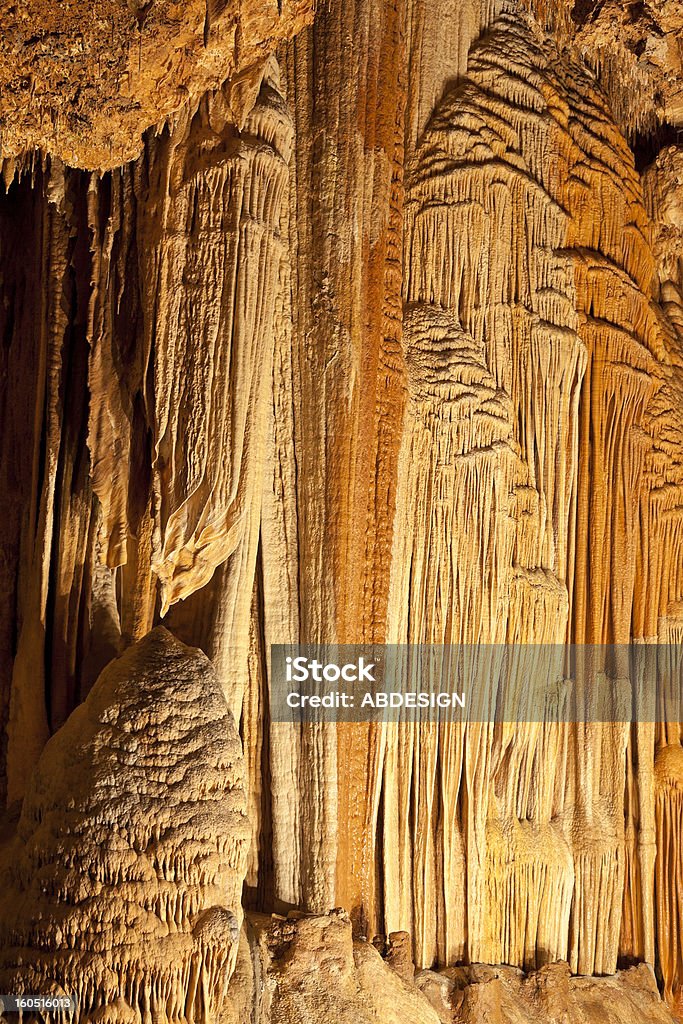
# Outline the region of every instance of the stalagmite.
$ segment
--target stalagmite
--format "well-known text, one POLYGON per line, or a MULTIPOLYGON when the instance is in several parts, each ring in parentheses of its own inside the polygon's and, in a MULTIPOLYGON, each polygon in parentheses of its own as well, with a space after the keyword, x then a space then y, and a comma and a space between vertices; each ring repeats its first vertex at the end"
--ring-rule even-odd
POLYGON ((238 735, 212 666, 200 651, 187 649, 160 626, 105 669, 85 701, 45 746, 27 792, 15 837, 2 852, 3 903, 0 912, 0 985, 5 993, 69 994, 76 999, 78 1021, 97 1020, 109 1003, 121 1000, 121 1018, 207 1022, 217 1020, 237 954, 237 941, 242 920, 241 895, 248 845, 243 761, 238 735))

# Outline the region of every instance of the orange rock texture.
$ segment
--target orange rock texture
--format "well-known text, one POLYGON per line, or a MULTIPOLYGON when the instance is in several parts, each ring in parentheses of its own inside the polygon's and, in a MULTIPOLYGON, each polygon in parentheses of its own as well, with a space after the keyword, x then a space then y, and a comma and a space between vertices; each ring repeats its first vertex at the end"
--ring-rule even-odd
POLYGON ((0 913, 0 991, 13 984, 74 986, 88 960, 81 1021, 446 1021, 670 1021, 683 1012, 683 693, 670 691, 658 723, 285 724, 270 720, 271 643, 480 644, 483 677, 488 644, 523 645, 512 670, 523 686, 539 644, 662 644, 661 675, 680 679, 683 632, 683 156, 680 75, 683 11, 674 0, 624 4, 586 0, 318 0, 188 3, 4 5, 0 63, 3 181, 0 218, 0 786, 9 810, 0 857, 9 910, 0 913), (132 742, 154 778, 116 842, 93 838, 136 785, 132 742), (172 807, 201 808, 196 849, 186 821, 169 822, 158 795, 167 786, 172 807), (92 938, 63 953, 68 929, 92 938), (63 834, 44 822, 67 810, 63 834), (110 743, 118 719, 127 743, 110 743), (187 748, 168 753, 176 732, 187 748))
POLYGON ((296 32, 313 18, 313 0, 195 0, 180 3, 174 0, 82 0, 3 0, 1 10, 0 91, 2 98, 2 158, 12 163, 32 149, 43 149, 73 167, 96 169, 116 167, 141 154, 143 133, 233 77, 256 66, 283 39, 296 32))

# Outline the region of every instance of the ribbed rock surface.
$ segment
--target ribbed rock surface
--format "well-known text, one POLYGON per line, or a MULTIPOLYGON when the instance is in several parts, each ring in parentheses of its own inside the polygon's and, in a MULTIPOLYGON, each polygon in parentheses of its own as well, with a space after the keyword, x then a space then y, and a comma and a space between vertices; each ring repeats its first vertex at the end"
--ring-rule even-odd
MULTIPOLYGON (((0 784, 12 802, 27 793, 20 835, 29 837, 37 793, 27 782, 50 734, 59 729, 113 656, 160 622, 208 654, 243 740, 250 831, 245 900, 256 911, 300 909, 313 917, 262 929, 258 955, 276 980, 275 1020, 330 1014, 337 983, 351 1018, 373 1020, 389 968, 350 937, 407 933, 418 969, 502 963, 531 972, 460 978, 456 1019, 667 1020, 645 966, 612 982, 570 982, 568 976, 612 975, 623 962, 651 965, 667 1002, 680 1012, 683 975, 681 908, 681 694, 669 691, 659 724, 286 725, 270 722, 270 644, 300 642, 527 644, 509 671, 521 691, 534 671, 537 644, 680 644, 683 634, 683 150, 676 144, 679 16, 670 0, 629 5, 495 0, 328 0, 303 29, 304 4, 242 6, 244 59, 230 57, 216 81, 198 77, 171 117, 163 88, 140 153, 131 147, 90 174, 34 153, 0 196, 0 784), (274 40, 299 30, 271 55, 274 40), (329 973, 319 963, 330 941, 329 973)), ((206 7, 208 66, 235 11, 206 7)), ((147 47, 164 43, 150 28, 166 7, 139 12, 142 69, 147 47)), ((607 685, 608 663, 594 676, 562 679, 565 693, 607 685)), ((661 653, 660 678, 681 679, 678 647, 661 653)), ((41 114, 38 80, 24 108, 28 124, 41 114)), ((401 990, 405 1016, 433 1011, 401 990)), ((58 156, 63 135, 45 125, 45 147, 58 156)), ((48 886, 61 884, 56 855, 44 868, 48 886)), ((0 110, 10 126, 19 106, 2 94, 0 110)), ((34 885, 31 861, 10 886, 34 885)), ((455 974, 427 982, 453 994, 455 974)), ((19 914, 17 942, 36 944, 19 914)), ((48 948, 58 929, 52 920, 38 937, 48 948)), ((64 89, 65 110, 75 118, 79 102, 64 89)), ((110 115, 112 140, 123 123, 110 115)))
POLYGON ((276 290, 283 251, 279 225, 291 151, 291 119, 279 91, 278 67, 273 61, 249 82, 211 94, 170 131, 150 140, 141 163, 114 175, 106 211, 93 182, 89 208, 96 258, 91 309, 93 324, 89 378, 92 397, 88 444, 93 464, 93 488, 104 512, 101 531, 106 563, 112 568, 127 562, 129 494, 138 483, 132 473, 130 453, 136 442, 135 401, 143 403, 150 433, 153 509, 151 566, 161 583, 161 613, 209 582, 217 566, 242 545, 253 577, 254 544, 249 536, 258 507, 261 482, 263 419, 269 397, 276 290), (128 294, 140 307, 125 310, 126 321, 117 324, 115 280, 126 284, 126 263, 132 245, 136 247, 140 292, 128 294), (137 318, 137 347, 128 333, 132 317, 137 318), (108 387, 114 375, 119 377, 122 394, 108 387), (129 201, 135 204, 135 218, 131 223, 129 201))
POLYGON ((3 573, 9 625, 15 607, 20 631, 13 656, 6 633, 2 658, 14 679, 9 736, 9 795, 16 798, 51 726, 59 727, 123 635, 127 640, 146 634, 157 612, 203 587, 221 564, 221 591, 211 603, 186 609, 192 641, 201 643, 215 657, 234 713, 241 707, 272 386, 273 334, 283 315, 278 305, 283 248, 281 219, 291 152, 291 121, 280 92, 278 67, 273 60, 249 77, 206 96, 197 107, 187 107, 175 125, 149 137, 142 159, 104 177, 79 174, 48 161, 14 184, 0 214, 0 250, 8 263, 4 281, 6 444, 2 466, 5 521, 3 573), (42 194, 32 231, 22 233, 21 219, 36 194, 42 194), (46 673, 52 693, 49 716, 36 713, 46 673), (32 551, 23 573, 17 574, 22 544, 32 551), (14 246, 21 244, 27 255, 24 262, 10 260, 14 246), (37 289, 42 299, 29 310, 25 299, 37 289), (113 574, 122 578, 117 601, 113 574), (33 371, 22 381, 25 365, 33 371))
POLYGON ((236 729, 210 662, 200 651, 186 648, 160 626, 107 667, 84 702, 45 746, 27 792, 15 837, 2 852, 2 906, 0 910, 0 986, 5 993, 65 993, 77 998, 79 1021, 112 1019, 136 1021, 216 1021, 235 962, 242 917, 241 890, 246 864, 248 834, 241 748, 236 729))
MULTIPOLYGON (((627 490, 644 473, 643 412, 655 389, 654 366, 666 336, 648 298, 653 267, 643 201, 631 158, 590 78, 578 65, 560 63, 558 53, 516 20, 503 17, 470 53, 467 78, 440 103, 414 155, 406 197, 404 341, 410 398, 400 461, 389 636, 400 643, 499 643, 626 642, 630 635, 636 523, 627 490), (620 408, 619 422, 609 422, 610 403, 620 408)), ((422 966, 459 959, 526 964, 566 958, 579 973, 611 973, 617 965, 623 885, 623 812, 625 727, 598 729, 587 742, 577 729, 562 752, 533 725, 507 726, 499 748, 488 727, 401 728, 387 740, 384 824, 387 928, 412 931, 422 966), (598 743, 611 761, 609 791, 585 770, 586 747, 598 743), (562 759, 565 775, 559 793, 538 772, 536 757, 562 759), (414 819, 410 830, 400 809, 410 806, 414 819), (458 879, 467 879, 466 913, 458 879), (413 828, 424 840, 415 848, 413 828)), ((520 679, 533 668, 518 665, 520 679)))

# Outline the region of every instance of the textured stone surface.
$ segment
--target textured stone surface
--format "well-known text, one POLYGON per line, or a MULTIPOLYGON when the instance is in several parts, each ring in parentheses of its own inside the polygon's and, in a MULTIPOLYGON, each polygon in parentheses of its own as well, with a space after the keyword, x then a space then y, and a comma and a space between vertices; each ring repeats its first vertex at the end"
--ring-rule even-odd
POLYGON ((339 911, 326 915, 272 919, 247 913, 236 968, 229 990, 225 1024, 257 1020, 261 1024, 283 1024, 290 1021, 307 1024, 327 1021, 397 1024, 408 1020, 417 1024, 624 1024, 674 1024, 674 1019, 661 1000, 651 971, 643 964, 607 978, 574 978, 566 963, 557 962, 527 974, 514 968, 474 965, 470 967, 418 972, 414 978, 405 978, 367 942, 352 941, 350 921, 339 911))
MULTIPOLYGON (((243 738, 250 838, 244 902, 255 911, 306 911, 281 923, 255 921, 235 978, 258 993, 257 960, 274 998, 253 1020, 315 1019, 324 1013, 374 1021, 381 1001, 402 1017, 430 1020, 667 1020, 648 971, 654 968, 666 1002, 680 1013, 682 987, 681 696, 669 695, 662 724, 287 726, 269 721, 269 644, 273 642, 527 643, 511 672, 523 688, 539 643, 681 643, 683 630, 683 149, 676 145, 678 16, 674 5, 463 0, 328 0, 305 29, 296 21, 304 6, 244 6, 246 62, 230 57, 209 91, 200 75, 169 121, 164 89, 138 157, 110 171, 86 174, 60 162, 61 130, 44 128, 48 156, 28 158, 0 201, 0 752, 10 801, 20 800, 47 739, 86 697, 102 666, 159 622, 208 654, 243 738), (455 975, 453 963, 511 964, 510 971, 455 975), (650 965, 606 981, 591 980, 632 962, 650 965), (428 1004, 410 987, 413 963, 428 1004)), ((209 10, 207 59, 214 53, 235 10, 209 10)), ((145 34, 164 6, 140 14, 142 51, 165 37, 145 34)), ((603 676, 562 680, 562 691, 605 684, 603 676)), ((682 671, 675 648, 661 659, 662 677, 682 671)), ((67 88, 64 117, 80 109, 67 88)))
POLYGON ((600 75, 611 100, 617 119, 625 130, 633 132, 651 129, 659 120, 683 129, 683 92, 680 42, 683 29, 683 7, 678 0, 648 0, 642 3, 622 3, 609 0, 599 4, 576 4, 574 10, 576 45, 600 75))
POLYGON ((0 987, 9 993, 66 993, 77 998, 80 1021, 106 1019, 119 999, 116 1020, 201 1020, 216 1020, 237 955, 237 944, 242 921, 241 890, 246 864, 248 833, 241 748, 236 729, 210 662, 200 651, 186 648, 160 626, 105 669, 87 698, 47 744, 33 774, 15 835, 2 850, 2 906, 0 910, 0 987))
MULTIPOLYGON (((612 978, 572 978, 567 965, 558 962, 526 975, 511 968, 476 965, 470 968, 447 970, 441 976, 453 1021, 464 1024, 533 1024, 550 1021, 560 1024, 617 1024, 624 1021, 638 1021, 644 1024, 672 1024, 672 1015, 662 1003, 652 974, 645 965, 620 972, 612 978)), ((434 992, 434 979, 418 977, 417 986, 434 992)))
POLYGON ((261 1024, 314 1024, 328 1020, 346 1024, 399 1024, 406 1020, 419 1024, 439 1024, 438 1015, 425 995, 385 963, 377 950, 367 942, 353 941, 351 920, 343 911, 337 910, 327 915, 292 914, 289 918, 270 918, 263 915, 247 915, 238 962, 229 994, 235 1021, 257 1020, 261 1024))
POLYGON ((0 12, 0 120, 2 128, 0 157, 11 160, 37 147, 75 167, 98 168, 118 166, 140 154, 143 132, 242 71, 267 58, 279 41, 300 30, 313 15, 312 0, 264 0, 255 4, 245 0, 192 0, 180 4, 174 0, 62 0, 58 2, 4 0, 0 12))
POLYGON ((210 94, 172 128, 148 139, 141 160, 101 179, 48 163, 12 185, 3 209, 0 247, 6 259, 4 322, 10 335, 4 363, 5 387, 24 395, 14 412, 8 395, 5 473, 5 600, 19 605, 20 635, 10 671, 15 678, 8 746, 17 748, 17 761, 8 773, 11 800, 21 792, 26 772, 45 740, 48 721, 35 713, 46 673, 51 680, 50 727, 60 725, 123 635, 125 641, 144 635, 154 624, 155 613, 202 587, 222 563, 221 590, 208 610, 186 608, 192 642, 201 642, 216 659, 225 690, 237 715, 241 705, 260 514, 264 452, 272 390, 273 334, 283 317, 277 302, 284 254, 281 221, 291 143, 291 122, 280 92, 277 64, 268 62, 249 78, 210 94), (42 193, 34 229, 20 236, 21 211, 42 193), (33 550, 21 581, 11 565, 23 543, 33 550), (28 311, 23 299, 36 288, 43 298, 28 311), (24 246, 26 261, 8 261, 16 244, 24 246), (21 384, 21 367, 29 363, 37 371, 21 384), (117 605, 113 572, 122 576, 117 605))

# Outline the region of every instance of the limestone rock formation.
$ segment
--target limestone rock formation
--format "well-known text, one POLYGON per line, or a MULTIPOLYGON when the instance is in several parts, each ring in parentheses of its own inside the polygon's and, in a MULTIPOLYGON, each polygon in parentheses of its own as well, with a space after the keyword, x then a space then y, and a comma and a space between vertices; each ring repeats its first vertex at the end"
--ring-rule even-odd
POLYGON ((627 133, 646 132, 661 123, 675 129, 683 126, 683 90, 681 84, 681 60, 679 39, 683 24, 683 10, 677 0, 651 0, 641 3, 622 4, 609 0, 601 4, 584 3, 575 5, 572 19, 576 42, 590 63, 600 74, 610 98, 618 122, 627 133))
POLYGON ((0 203, 0 794, 21 821, 5 867, 9 909, 0 913, 3 978, 79 988, 103 1016, 232 1014, 231 1022, 342 1019, 660 1021, 683 1015, 683 765, 683 159, 680 75, 683 20, 678 0, 318 0, 287 0, 87 5, 6 4, 0 56, 3 181, 0 203), (487 644, 515 645, 508 676, 523 695, 540 645, 596 645, 604 659, 589 673, 567 651, 547 696, 554 709, 576 693, 662 691, 654 721, 284 723, 271 720, 271 643, 470 644, 481 680, 492 675, 487 644), (606 645, 658 645, 652 677, 630 678, 606 645), (230 1001, 219 1007, 237 952, 231 936, 245 906, 252 916, 241 943, 230 1001), (83 916, 91 945, 62 946, 83 916), (182 873, 206 854, 209 873, 198 882, 182 873), (175 811, 208 802, 196 824, 175 811), (133 782, 147 797, 130 818, 133 782), (119 838, 102 837, 103 821, 120 826, 119 838), (200 960, 209 986, 197 1003, 200 960), (191 857, 177 865, 166 839, 191 857), (113 708, 130 723, 116 735, 113 708), (168 821, 164 838, 144 831, 168 821))
POLYGON ((69 994, 77 999, 77 1020, 216 1021, 235 962, 242 919, 241 891, 246 865, 248 834, 242 753, 235 725, 210 662, 199 650, 187 649, 160 626, 107 667, 85 700, 46 745, 30 782, 15 835, 2 849, 2 904, 0 908, 0 986, 5 993, 69 994))
POLYGON ((267 0, 255 5, 243 0, 191 0, 182 4, 171 0, 97 0, 93 3, 4 0, 0 13, 0 94, 2 98, 0 163, 6 160, 5 175, 32 148, 45 150, 71 166, 92 169, 119 166, 142 152, 142 133, 242 72, 249 72, 272 53, 279 41, 298 31, 313 17, 313 0, 267 0))
MULTIPOLYGON (((645 965, 625 970, 610 978, 571 977, 567 966, 559 963, 544 967, 525 976, 520 971, 509 968, 493 968, 479 965, 446 971, 444 977, 453 1020, 463 1024, 499 1024, 534 1024, 548 1021, 584 1024, 598 1020, 608 1024, 615 1024, 627 1020, 641 1021, 645 1024, 671 1024, 673 1017, 660 1000, 654 978, 645 965)), ((417 984, 426 990, 430 981, 433 991, 434 979, 418 978, 417 984)))
MULTIPOLYGON (((28 771, 45 741, 48 721, 34 712, 46 671, 51 678, 50 727, 60 726, 122 635, 128 640, 144 635, 154 624, 157 580, 164 580, 160 611, 209 582, 217 566, 229 559, 221 592, 186 630, 219 662, 221 641, 231 646, 218 669, 235 715, 240 712, 260 514, 262 478, 273 360, 272 338, 283 320, 276 300, 283 254, 281 221, 291 143, 291 123, 279 91, 278 66, 268 61, 248 82, 231 83, 186 110, 175 126, 149 138, 141 160, 101 179, 69 172, 51 163, 35 171, 45 190, 36 233, 20 239, 30 257, 7 267, 4 321, 8 334, 6 381, 19 378, 28 359, 35 370, 16 416, 7 408, 3 498, 7 521, 4 595, 17 609, 19 636, 14 653, 5 648, 5 669, 16 681, 0 718, 10 715, 8 785, 11 800, 21 793, 28 771), (29 314, 23 297, 42 287, 45 302, 29 314), (23 583, 17 571, 22 544, 32 550, 23 583), (114 571, 124 580, 116 605, 114 571), (27 424, 24 402, 34 409, 27 424), (238 636, 243 658, 233 649, 238 636)), ((1 243, 6 258, 17 243, 14 199, 34 191, 28 177, 12 186, 1 243)))
POLYGON ((225 1024, 248 1020, 264 1024, 284 1024, 295 1019, 300 1024, 315 1024, 323 1020, 391 1024, 409 1020, 418 1024, 587 1024, 598 1021, 609 1024, 632 1021, 642 1024, 673 1024, 671 1013, 662 1003, 651 971, 644 965, 621 971, 612 978, 572 977, 567 964, 555 963, 526 974, 515 968, 480 965, 424 971, 405 977, 369 943, 352 939, 350 920, 340 911, 325 915, 268 918, 263 915, 247 914, 236 968, 229 988, 225 1024))
POLYGON ((351 921, 345 912, 337 910, 325 915, 292 914, 287 918, 269 918, 264 915, 247 915, 244 934, 240 946, 240 957, 228 996, 236 1020, 255 1020, 262 1024, 288 1024, 292 1021, 308 1024, 331 1019, 342 1024, 397 1024, 407 1019, 417 1024, 439 1024, 438 1015, 423 993, 384 962, 380 954, 370 943, 353 939, 351 921))

